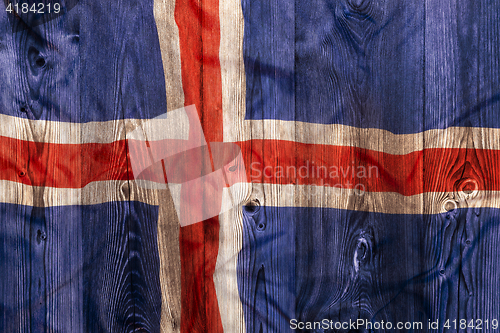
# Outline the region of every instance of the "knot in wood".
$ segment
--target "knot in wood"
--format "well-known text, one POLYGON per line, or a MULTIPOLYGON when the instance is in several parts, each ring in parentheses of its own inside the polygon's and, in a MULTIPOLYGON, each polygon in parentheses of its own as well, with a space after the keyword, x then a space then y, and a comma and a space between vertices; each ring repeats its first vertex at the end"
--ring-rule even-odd
POLYGON ((244 207, 244 211, 250 215, 254 215, 258 213, 260 209, 260 201, 257 199, 253 199, 247 204, 242 207, 244 207))
POLYGON ((479 187, 478 181, 472 178, 461 178, 463 179, 459 179, 455 184, 455 187, 461 196, 463 196, 467 198, 472 198, 478 195, 479 187))
POLYGON ((373 9, 369 0, 347 0, 345 5, 343 7, 343 16, 348 19, 353 19, 359 23, 364 22, 374 22, 374 17, 372 17, 373 13, 373 9))
POLYGON ((458 204, 455 200, 449 199, 443 203, 443 209, 447 212, 452 212, 458 209, 458 204))
POLYGON ((130 197, 130 188, 128 183, 124 183, 121 187, 121 191, 124 197, 124 198, 129 199, 130 197))
POLYGON ((349 4, 350 6, 358 11, 362 11, 363 9, 363 7, 367 7, 367 3, 370 1, 362 0, 349 0, 349 4))
POLYGON ((354 255, 354 266, 356 273, 359 270, 361 265, 367 261, 370 257, 370 253, 371 249, 369 241, 364 235, 362 235, 358 238, 354 255))
POLYGON ((264 231, 266 228, 266 223, 262 222, 264 221, 260 221, 257 223, 257 227, 256 227, 258 231, 264 231))
POLYGON ((36 235, 37 243, 40 244, 43 240, 44 242, 47 238, 47 236, 45 232, 39 229, 38 231, 37 229, 37 237, 36 235))

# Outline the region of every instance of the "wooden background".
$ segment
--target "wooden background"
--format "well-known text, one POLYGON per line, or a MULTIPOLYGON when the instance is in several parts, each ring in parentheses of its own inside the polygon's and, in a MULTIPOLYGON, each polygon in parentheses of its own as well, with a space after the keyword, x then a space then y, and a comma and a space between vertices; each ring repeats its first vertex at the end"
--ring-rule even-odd
MULTIPOLYGON (((394 322, 457 319, 500 319, 500 263, 497 250, 499 206, 493 184, 498 184, 498 161, 484 151, 499 144, 500 136, 485 136, 471 128, 499 127, 500 73, 500 4, 492 0, 350 1, 219 0, 134 2, 118 0, 111 2, 82 1, 67 14, 40 26, 11 33, 13 24, 2 11, 0 77, 2 114, 15 117, 1 125, 2 135, 14 131, 19 141, 2 144, 1 169, 3 182, 0 191, 0 264, 3 274, 0 284, 0 331, 13 332, 288 332, 291 317, 303 321, 365 319, 394 322), (415 206, 405 207, 405 200, 367 202, 362 198, 348 198, 344 209, 328 208, 329 196, 323 193, 324 207, 313 207, 307 192, 284 198, 280 187, 257 183, 237 195, 243 206, 198 225, 180 231, 169 192, 147 191, 117 175, 127 160, 127 149, 121 146, 104 155, 72 160, 68 172, 58 162, 68 154, 64 147, 44 144, 74 137, 74 143, 119 141, 142 123, 124 119, 149 118, 190 103, 198 106, 207 141, 249 142, 252 148, 260 149, 256 141, 282 129, 267 125, 266 119, 334 123, 341 120, 355 127, 386 129, 397 134, 458 126, 466 128, 443 140, 467 151, 462 156, 444 151, 436 158, 420 163, 417 182, 438 189, 454 184, 452 190, 428 194, 415 206), (56 190, 49 186, 54 179, 82 180, 92 165, 112 161, 105 178, 114 181, 72 191, 56 190), (107 133, 88 127, 65 127, 56 121, 76 122, 115 121, 107 133), (482 190, 472 198, 458 189, 467 180, 474 180, 482 190), (370 213, 366 206, 387 211, 398 205, 398 214, 370 213), (458 209, 430 215, 450 203, 458 209), (192 69, 180 61, 192 53, 192 69), (222 117, 224 127, 212 125, 222 117), (198 75, 185 77, 188 69, 198 75), (47 166, 40 177, 39 165, 47 166)), ((393 151, 394 143, 360 135, 356 146, 374 145, 378 151, 393 151)), ((395 143, 417 151, 434 145, 422 136, 420 141, 395 143)), ((324 132, 306 133, 296 130, 294 136, 331 140, 324 132)), ((261 155, 290 154, 276 143, 272 150, 261 150, 261 155)), ((413 165, 401 165, 401 174, 408 174, 413 165)), ((337 133, 342 137, 357 137, 355 133, 337 133)), ((405 193, 404 182, 394 192, 405 193)), ((325 147, 321 156, 333 154, 325 147)), ((84 147, 77 152, 86 157, 84 147)))

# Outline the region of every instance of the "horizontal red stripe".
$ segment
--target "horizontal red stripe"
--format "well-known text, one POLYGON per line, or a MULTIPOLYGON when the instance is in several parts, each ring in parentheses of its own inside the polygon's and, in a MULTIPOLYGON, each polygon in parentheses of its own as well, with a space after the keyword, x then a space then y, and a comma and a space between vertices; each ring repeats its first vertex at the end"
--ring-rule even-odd
MULTIPOLYGON (((445 148, 427 149, 403 155, 395 155, 354 147, 306 144, 287 141, 261 140, 253 140, 236 143, 241 147, 248 179, 253 182, 264 183, 335 186, 346 188, 353 188, 359 184, 363 185, 365 190, 371 192, 395 192, 405 195, 412 195, 427 192, 447 192, 459 190, 500 190, 500 150, 445 148)), ((80 144, 65 144, 39 143, 2 137, 0 141, 0 179, 13 181, 35 186, 43 186, 65 188, 81 188, 93 181, 118 180, 133 179, 132 169, 129 163, 127 144, 124 140, 103 144, 94 143, 80 144)))
POLYGON ((127 152, 126 141, 118 141, 106 144, 95 143, 79 144, 59 144, 34 142, 2 137, 0 137, 0 179, 24 183, 28 185, 67 188, 81 188, 93 181, 116 180, 124 180, 131 179, 131 173, 127 163, 127 152))
POLYGON ((498 150, 447 148, 426 149, 403 155, 395 155, 355 147, 308 144, 286 141, 262 140, 254 140, 236 143, 242 148, 248 180, 253 182, 263 183, 334 186, 344 188, 360 188, 370 192, 395 192, 405 195, 412 195, 428 192, 448 192, 460 190, 500 190, 499 170, 500 154, 498 150))

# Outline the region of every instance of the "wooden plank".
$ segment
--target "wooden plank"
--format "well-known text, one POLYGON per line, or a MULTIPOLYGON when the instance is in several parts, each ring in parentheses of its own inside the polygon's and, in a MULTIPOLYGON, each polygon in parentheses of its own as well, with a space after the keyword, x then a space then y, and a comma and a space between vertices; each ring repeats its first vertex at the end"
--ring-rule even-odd
MULTIPOLYGON (((458 51, 457 46, 457 2, 431 2, 425 1, 425 8, 425 101, 425 107, 424 112, 425 124, 442 124, 447 127, 452 126, 454 121, 458 117, 456 84, 457 58, 458 51)), ((420 290, 429 304, 429 319, 443 321, 449 318, 455 318, 458 314, 459 302, 458 297, 459 289, 456 265, 457 254, 456 249, 456 234, 460 232, 460 223, 450 218, 450 214, 440 217, 440 223, 432 225, 430 218, 427 227, 429 236, 425 240, 425 247, 435 259, 435 263, 427 285, 420 290)), ((446 181, 452 184, 453 173, 457 170, 459 162, 447 154, 440 161, 432 162, 428 159, 424 159, 425 166, 431 168, 436 164, 444 167, 439 172, 434 174, 430 173, 423 178, 425 183, 440 184, 446 181)), ((450 188, 449 193, 445 193, 441 196, 435 196, 436 204, 442 203, 448 209, 455 204, 453 197, 453 192, 450 188)), ((467 133, 463 133, 457 142, 466 142, 467 133)))
MULTIPOLYGON (((462 270, 466 288, 462 294, 461 302, 467 319, 486 318, 496 317, 500 311, 500 303, 498 299, 490 296, 500 291, 499 277, 500 269, 496 246, 499 234, 498 221, 499 212, 495 210, 468 208, 464 213, 464 233, 461 240, 462 254, 462 270)), ((499 83, 500 65, 498 61, 500 43, 498 22, 500 15, 500 9, 497 4, 487 1, 482 1, 469 5, 470 20, 463 23, 462 34, 470 39, 468 46, 469 53, 464 56, 467 60, 465 66, 469 75, 466 87, 470 89, 469 95, 471 101, 467 110, 462 117, 470 118, 482 126, 491 126, 490 118, 498 119, 499 101, 499 83)), ((485 158, 478 153, 469 157, 468 160, 480 160, 485 162, 485 168, 472 168, 464 163, 463 180, 471 179, 479 185, 493 181, 498 178, 498 163, 485 158)), ((488 193, 477 193, 473 192, 463 198, 464 206, 469 207, 478 202, 484 202, 492 196, 488 193)), ((471 140, 479 148, 489 145, 491 141, 488 137, 475 136, 471 135, 471 140)), ((498 142, 498 137, 493 140, 498 142)))
MULTIPOLYGON (((265 137, 281 132, 277 124, 265 127, 262 120, 266 113, 273 115, 293 115, 295 111, 295 81, 293 77, 295 53, 295 6, 294 2, 272 1, 241 1, 244 20, 244 34, 242 44, 246 86, 246 111, 241 109, 236 96, 233 109, 227 111, 230 128, 224 130, 228 138, 242 138, 246 140, 265 137), (241 120, 258 118, 248 126, 242 126, 241 120)), ((295 268, 286 258, 293 258, 295 251, 293 244, 295 228, 288 218, 282 219, 277 212, 267 207, 278 201, 279 193, 264 191, 263 187, 253 183, 248 201, 252 206, 243 209, 243 213, 239 238, 242 243, 237 263, 238 289, 243 308, 245 328, 247 332, 283 332, 289 330, 287 320, 293 316, 296 299, 293 291, 295 268)), ((267 159, 274 160, 272 152, 262 150, 262 143, 250 141, 250 149, 261 150, 267 159)), ((247 170, 252 162, 258 161, 259 157, 252 154, 250 161, 245 161, 247 170)), ((240 57, 236 54, 236 59, 228 59, 238 62, 240 57)), ((295 131, 293 125, 290 132, 293 137, 295 131)))
MULTIPOLYGON (((83 229, 84 265, 84 281, 85 331, 134 331, 159 332, 162 322, 162 291, 159 280, 164 278, 165 265, 161 266, 157 247, 166 239, 157 235, 165 226, 165 213, 156 206, 146 205, 130 199, 136 196, 130 186, 124 184, 108 195, 126 198, 128 201, 86 207, 82 214, 82 220, 87 222, 88 228, 83 229), (158 225, 160 214, 163 222, 158 225)), ((82 67, 86 69, 81 78, 82 108, 90 113, 82 116, 81 121, 90 116, 97 120, 101 119, 105 111, 108 119, 117 121, 125 118, 150 119, 167 111, 165 82, 159 42, 155 22, 153 1, 138 3, 130 1, 120 1, 106 4, 92 1, 80 1, 81 17, 86 17, 81 22, 80 34, 82 67), (92 83, 96 75, 99 79, 98 85, 92 83), (110 17, 109 12, 119 13, 110 17), (103 49, 102 45, 110 46, 103 49)), ((110 158, 117 165, 128 158, 126 148, 115 152, 110 158)), ((159 203, 158 193, 151 192, 145 203, 159 203)), ((118 123, 115 133, 119 134, 125 130, 125 122, 118 123)), ((145 191, 136 187, 138 194, 145 191)))
MULTIPOLYGON (((8 330, 17 331, 27 331, 31 325, 30 272, 28 268, 30 249, 30 243, 26 236, 26 228, 29 236, 29 225, 25 222, 30 220, 31 208, 23 205, 31 200, 25 197, 34 195, 30 189, 26 190, 21 186, 0 189, 3 192, 15 192, 15 202, 21 205, 2 205, 2 213, 4 217, 0 233, 2 257, 1 263, 2 271, 6 273, 1 284, 1 305, 2 313, 0 317, 0 325, 8 330)), ((19 39, 24 40, 20 33, 14 34, 6 12, 1 12, 0 17, 0 23, 2 35, 2 60, 0 73, 3 82, 13 83, 5 85, 0 96, 2 109, 8 109, 16 114, 20 114, 20 105, 14 102, 17 97, 21 97, 24 90, 23 83, 20 79, 23 72, 20 62, 19 51, 19 39)), ((23 150, 22 144, 13 146, 15 153, 14 160, 18 167, 16 175, 20 176, 21 170, 26 171, 26 162, 22 158, 23 150)), ((20 122, 14 122, 15 128, 25 135, 25 130, 20 122)))
MULTIPOLYGON (((185 100, 185 106, 195 105, 197 110, 206 142, 221 142, 223 138, 221 71, 219 57, 220 37, 219 0, 201 0, 188 2, 176 0, 174 16, 179 29, 182 77, 185 100)), ((207 220, 181 228, 179 238, 182 269, 181 270, 182 309, 181 322, 181 331, 192 332, 223 332, 213 277, 216 265, 219 242, 219 221, 217 216, 207 220)))
MULTIPOLYGON (((34 207, 30 218, 26 220, 24 236, 29 245, 29 252, 24 263, 27 271, 26 278, 29 285, 29 312, 30 318, 29 331, 62 330, 82 331, 84 323, 83 316, 83 283, 81 269, 83 261, 81 236, 82 226, 78 214, 70 214, 63 218, 55 211, 50 209, 44 187, 35 187, 32 193, 34 207)), ((25 110, 26 117, 35 120, 42 118, 48 120, 49 127, 57 127, 57 123, 49 121, 58 119, 76 120, 80 105, 78 76, 80 72, 78 59, 79 46, 75 39, 78 34, 79 27, 75 15, 66 15, 19 33, 27 39, 19 41, 23 87, 21 111, 25 110)), ((54 133, 58 129, 36 132, 30 125, 34 123, 24 123, 25 127, 21 130, 29 140, 37 143, 33 145, 23 144, 22 156, 26 159, 25 171, 31 185, 41 176, 41 182, 45 184, 45 178, 58 177, 62 170, 55 165, 50 165, 45 175, 37 175, 37 165, 47 165, 50 157, 58 154, 57 149, 51 149, 43 143, 49 133, 54 133), (34 157, 28 161, 28 156, 34 157)), ((78 168, 77 164, 69 167, 78 168)))
POLYGON ((174 18, 175 6, 175 0, 154 0, 154 13, 157 31, 161 50, 166 90, 168 110, 174 110, 184 106, 184 94, 182 88, 181 61, 180 58, 179 32, 174 18))
MULTIPOLYGON (((157 193, 159 201, 158 237, 158 248, 160 260, 160 282, 162 293, 161 332, 180 332, 181 326, 181 261, 179 239, 180 228, 175 208, 169 191, 166 189, 157 193)), ((184 106, 184 93, 182 87, 179 30, 175 22, 175 0, 154 0, 154 13, 162 57, 167 99, 167 110, 172 111, 184 106)))
POLYGON ((161 323, 161 332, 180 332, 181 310, 181 270, 179 240, 180 227, 176 211, 170 194, 168 190, 156 192, 159 202, 158 231, 158 247, 160 263, 160 284, 162 292, 161 323))
MULTIPOLYGON (((241 0, 221 0, 219 4, 219 12, 221 37, 219 54, 221 71, 223 125, 223 142, 244 141, 244 134, 251 134, 244 125, 245 111, 245 97, 246 87, 243 48, 244 23, 241 0)), ((252 190, 251 186, 239 187, 237 193, 232 192, 235 207, 219 216, 220 227, 219 240, 219 248, 215 272, 213 277, 219 306, 222 325, 225 332, 245 332, 245 324, 243 307, 238 289, 238 273, 237 269, 238 255, 242 248, 243 215, 240 205, 248 201, 252 190)))

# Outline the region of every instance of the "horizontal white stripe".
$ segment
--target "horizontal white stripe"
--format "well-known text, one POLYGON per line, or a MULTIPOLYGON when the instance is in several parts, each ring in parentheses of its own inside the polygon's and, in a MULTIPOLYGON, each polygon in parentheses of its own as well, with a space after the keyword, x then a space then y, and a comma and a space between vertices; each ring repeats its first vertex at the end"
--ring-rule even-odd
MULTIPOLYGON (((393 134, 385 130, 357 128, 343 125, 325 125, 275 120, 249 121, 242 120, 239 125, 229 125, 230 121, 224 123, 225 142, 233 142, 257 139, 294 141, 302 143, 347 146, 357 147, 394 154, 406 154, 426 148, 449 148, 500 149, 500 129, 488 128, 475 128, 455 127, 437 130, 429 130, 422 133, 410 134, 393 134), (231 130, 234 126, 238 130, 231 130)), ((128 119, 112 121, 81 123, 69 123, 40 120, 31 120, 4 115, 0 115, 0 136, 29 141, 64 144, 99 143, 109 143, 120 140, 135 138, 139 132, 144 133, 136 139, 146 138, 151 141, 176 138, 181 139, 187 138, 189 128, 188 119, 180 113, 170 112, 165 116, 152 119, 128 119), (174 122, 177 127, 171 127, 174 122)))
MULTIPOLYGON (((228 188, 224 188, 222 194, 223 201, 220 213, 226 212, 257 199, 260 205, 283 207, 318 207, 393 214, 438 214, 446 212, 449 208, 500 208, 500 191, 475 191, 469 194, 462 192, 432 192, 408 196, 393 192, 364 192, 356 190, 331 187, 324 187, 312 185, 247 184, 238 183, 228 188)), ((45 206, 90 205, 118 201, 139 201, 153 205, 159 205, 158 193, 166 193, 164 189, 149 189, 139 185, 136 181, 101 181, 93 182, 80 189, 44 187, 32 186, 5 180, 0 180, 0 202, 33 206, 45 206), (43 194, 43 201, 33 200, 35 192, 43 194)), ((179 194, 175 190, 170 194, 174 197, 179 194)), ((148 187, 155 188, 150 183, 148 187)))
POLYGON ((42 207, 57 206, 80 205, 91 205, 119 201, 139 201, 153 205, 158 205, 158 198, 157 191, 145 189, 137 185, 135 181, 99 181, 93 182, 84 187, 79 189, 44 187, 32 186, 5 180, 0 180, 0 202, 23 205, 42 207), (40 194, 43 193, 43 200, 37 200, 34 194, 40 194))
POLYGON ((282 207, 307 207, 328 208, 394 214, 439 214, 444 213, 453 208, 500 208, 500 191, 478 191, 468 194, 461 192, 433 192, 407 196, 392 192, 362 192, 355 190, 330 187, 323 187, 311 185, 287 185, 265 184, 252 184, 252 192, 247 202, 257 200, 260 205, 282 207))
POLYGON ((289 121, 275 120, 250 120, 238 119, 234 115, 225 123, 224 132, 224 140, 228 142, 246 141, 254 139, 279 140, 292 141, 308 144, 319 144, 357 147, 371 150, 400 155, 431 148, 453 148, 500 149, 500 129, 487 128, 452 127, 445 129, 435 129, 413 134, 394 134, 386 130, 370 128, 359 128, 336 124, 328 125, 289 121))
MULTIPOLYGON (((198 115, 194 104, 189 106, 180 108, 161 115, 149 120, 144 120, 131 132, 127 131, 127 139, 152 141, 169 139, 188 140, 189 138, 190 131, 194 132, 197 134, 196 138, 199 138, 203 133, 199 120, 197 119, 198 115), (197 123, 190 124, 188 112, 192 118, 197 120, 197 123)), ((198 145, 194 144, 189 147, 197 147, 203 143, 197 142, 198 145)))
POLYGON ((176 113, 174 111, 171 118, 170 113, 153 119, 126 119, 100 122, 74 123, 40 120, 31 120, 0 114, 0 136, 29 141, 62 144, 103 143, 109 143, 121 140, 129 139, 128 135, 132 133, 137 136, 139 132, 144 133, 139 137, 146 138, 151 141, 175 138, 180 139, 187 138, 189 127, 189 119, 180 112, 176 113), (176 127, 169 126, 175 122, 176 127))

